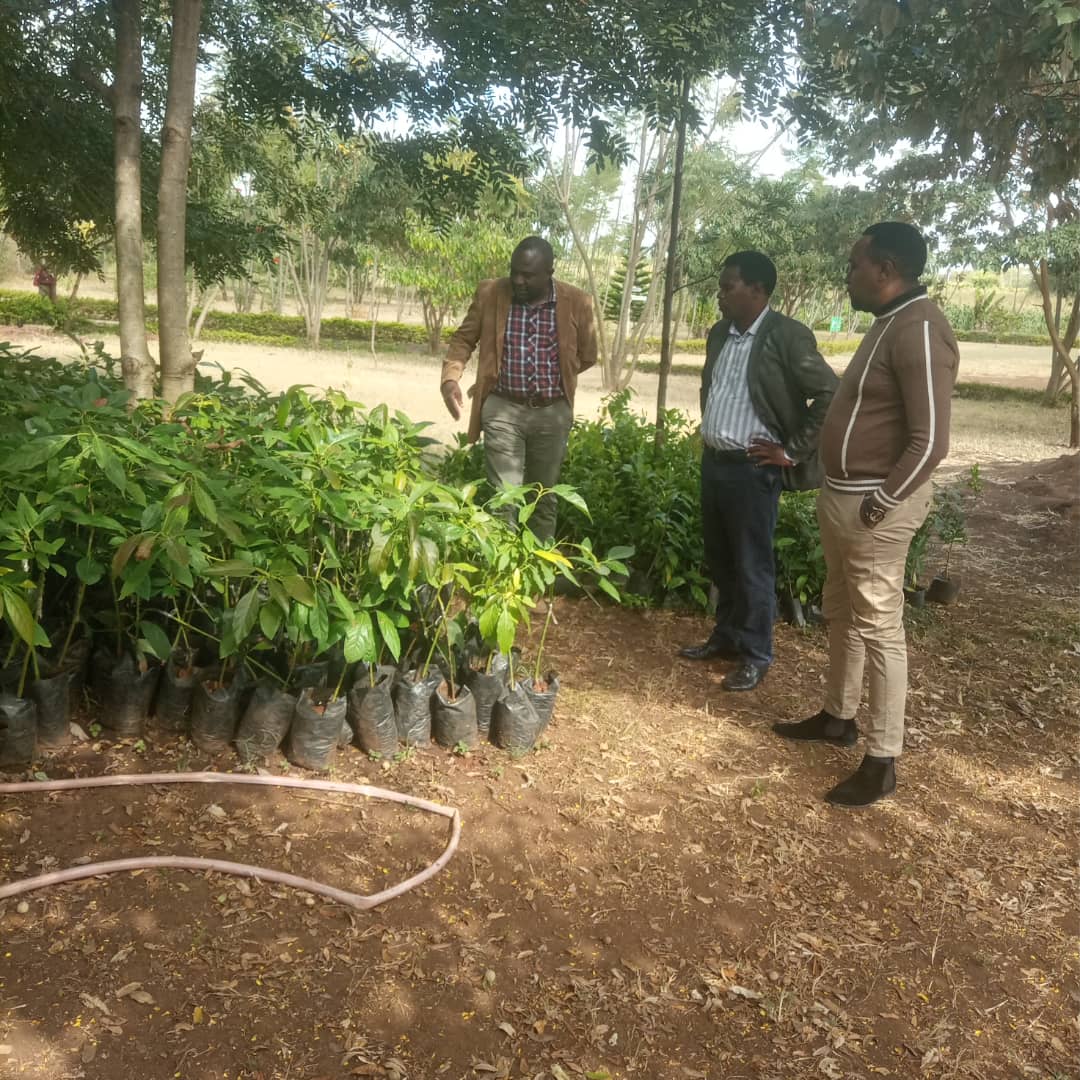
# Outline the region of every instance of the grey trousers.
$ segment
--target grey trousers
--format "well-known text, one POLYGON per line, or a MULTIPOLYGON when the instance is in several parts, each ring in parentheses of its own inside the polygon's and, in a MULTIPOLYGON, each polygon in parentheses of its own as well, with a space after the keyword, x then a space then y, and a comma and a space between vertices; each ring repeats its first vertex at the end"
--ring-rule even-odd
MULTIPOLYGON (((573 417, 569 402, 563 399, 541 408, 533 408, 490 393, 482 406, 481 419, 488 479, 496 487, 538 483, 546 487, 553 487, 558 481, 573 417)), ((557 508, 555 498, 549 495, 542 499, 528 521, 528 527, 540 539, 550 539, 554 534, 557 508)))

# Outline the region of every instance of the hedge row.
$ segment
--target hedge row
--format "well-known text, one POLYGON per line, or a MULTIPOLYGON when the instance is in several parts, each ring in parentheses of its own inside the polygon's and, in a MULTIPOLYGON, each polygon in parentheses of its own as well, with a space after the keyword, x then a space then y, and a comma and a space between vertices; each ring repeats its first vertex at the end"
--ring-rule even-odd
MULTIPOLYGON (((72 302, 60 298, 54 305, 36 293, 0 289, 0 324, 70 326, 80 320, 116 321, 118 317, 117 302, 108 299, 78 298, 72 302)), ((301 344, 306 336, 303 319, 299 316, 268 313, 243 313, 211 311, 204 322, 207 339, 279 345, 301 344)), ((324 342, 369 342, 371 334, 371 321, 329 317, 323 321, 321 335, 324 342)), ((377 340, 385 344, 427 345, 427 331, 422 325, 380 321, 376 328, 377 340)), ((1049 346, 1050 338, 1044 334, 961 331, 955 335, 963 342, 1049 346)), ((854 351, 860 339, 856 336, 832 339, 819 338, 819 348, 825 356, 843 355, 854 351)), ((677 351, 704 354, 705 339, 676 341, 677 351)), ((659 353, 661 339, 649 336, 643 343, 645 353, 659 353)), ((146 305, 147 324, 156 324, 157 308, 153 305, 146 305)), ((442 339, 447 341, 454 331, 454 326, 443 329, 442 339)))

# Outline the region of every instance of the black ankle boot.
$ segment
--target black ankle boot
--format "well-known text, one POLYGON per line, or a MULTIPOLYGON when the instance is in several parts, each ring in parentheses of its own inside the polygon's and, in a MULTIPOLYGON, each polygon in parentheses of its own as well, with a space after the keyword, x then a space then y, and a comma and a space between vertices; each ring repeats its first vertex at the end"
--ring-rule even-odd
POLYGON ((896 785, 894 757, 874 757, 867 754, 854 774, 837 785, 825 795, 825 800, 835 805, 848 808, 859 808, 871 805, 894 791, 896 785))
POLYGON ((858 730, 854 720, 850 718, 838 718, 821 709, 816 715, 801 721, 790 723, 777 723, 772 725, 772 730, 782 737, 799 741, 818 741, 845 747, 854 746, 858 739, 858 730))

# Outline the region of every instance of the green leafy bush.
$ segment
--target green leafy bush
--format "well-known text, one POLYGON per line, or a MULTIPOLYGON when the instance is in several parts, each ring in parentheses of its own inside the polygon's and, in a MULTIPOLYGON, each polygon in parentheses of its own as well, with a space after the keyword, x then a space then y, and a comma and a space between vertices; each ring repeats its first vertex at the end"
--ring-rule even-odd
MULTIPOLYGON (((582 496, 589 509, 588 516, 568 503, 560 504, 556 535, 573 542, 589 535, 600 551, 624 545, 633 547, 634 555, 623 560, 632 571, 625 591, 651 604, 707 607, 709 580, 705 565, 700 502, 701 437, 688 417, 674 409, 666 414, 666 438, 659 452, 655 447, 655 425, 631 408, 631 391, 624 391, 607 399, 600 419, 576 422, 571 432, 561 478, 582 496)), ((775 540, 778 592, 798 598, 803 605, 820 604, 825 568, 816 515, 816 492, 784 492, 781 497, 775 540)), ((440 463, 440 478, 453 486, 484 482, 483 444, 468 445, 461 436, 457 448, 440 463)))
POLYGON ((826 573, 825 562, 816 513, 816 492, 782 492, 774 538, 778 592, 799 600, 804 608, 809 604, 820 604, 826 573))
POLYGON ((28 323, 37 325, 56 326, 63 322, 67 314, 67 302, 59 298, 55 305, 46 298, 35 293, 0 290, 0 323, 20 326, 28 323))
POLYGON ((591 521, 566 503, 560 506, 557 535, 576 540, 588 533, 601 550, 618 545, 631 545, 636 551, 629 563, 632 573, 627 589, 656 603, 679 601, 705 606, 709 581, 703 572, 704 551, 700 515, 700 438, 688 417, 672 409, 666 415, 666 438, 660 450, 655 449, 655 426, 632 409, 629 390, 607 399, 600 419, 574 424, 561 477, 582 495, 591 512, 591 521))
MULTIPOLYGON (((166 658, 178 646, 210 645, 224 667, 243 666, 286 683, 299 665, 321 658, 351 663, 410 659, 425 667, 441 654, 450 680, 470 619, 486 647, 509 653, 536 597, 552 588, 557 577, 588 574, 612 597, 620 595, 610 580, 625 570, 616 555, 600 560, 587 539, 556 548, 507 523, 507 512, 527 518, 532 491, 518 487, 483 503, 474 484, 450 488, 429 474, 423 427, 381 405, 368 411, 335 390, 315 399, 301 387, 271 395, 250 375, 199 376, 196 389, 169 408, 159 401, 140 402, 133 411, 112 364, 66 364, 0 346, 0 531, 0 650, 21 662, 20 684, 38 668, 40 652, 62 655, 84 624, 114 652, 166 658)), ((581 498, 561 484, 553 493, 583 512, 581 498)))

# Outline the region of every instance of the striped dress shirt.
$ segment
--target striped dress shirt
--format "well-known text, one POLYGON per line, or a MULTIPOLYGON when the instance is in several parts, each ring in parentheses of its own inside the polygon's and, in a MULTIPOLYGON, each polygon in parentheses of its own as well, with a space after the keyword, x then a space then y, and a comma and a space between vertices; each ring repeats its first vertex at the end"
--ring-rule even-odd
POLYGON ((756 334, 770 309, 766 306, 754 323, 744 333, 739 333, 733 323, 714 368, 701 426, 703 440, 706 446, 722 451, 746 449, 756 437, 776 442, 780 441, 777 435, 769 430, 756 414, 750 395, 747 376, 748 364, 756 334))

